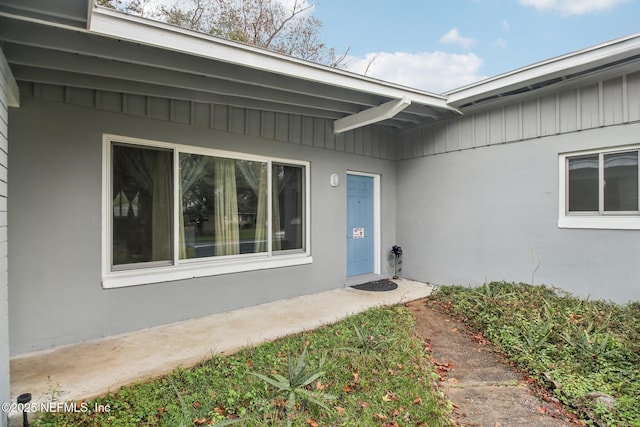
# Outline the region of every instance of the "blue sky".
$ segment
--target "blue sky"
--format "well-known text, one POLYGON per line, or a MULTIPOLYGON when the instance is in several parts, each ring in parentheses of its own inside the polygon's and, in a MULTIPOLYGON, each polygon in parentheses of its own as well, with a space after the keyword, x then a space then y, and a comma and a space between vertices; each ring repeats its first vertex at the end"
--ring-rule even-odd
POLYGON ((452 89, 544 60, 602 43, 620 37, 640 32, 640 0, 339 0, 316 0, 313 13, 323 22, 322 40, 340 52, 350 47, 348 69, 363 74, 371 58, 375 57, 367 72, 369 76, 437 93, 452 89))

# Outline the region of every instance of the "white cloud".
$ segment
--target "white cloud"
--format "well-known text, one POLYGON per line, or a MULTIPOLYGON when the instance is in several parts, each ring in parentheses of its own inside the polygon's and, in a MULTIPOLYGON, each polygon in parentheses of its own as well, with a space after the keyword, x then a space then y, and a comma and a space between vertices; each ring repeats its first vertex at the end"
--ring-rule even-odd
POLYGON ((456 28, 450 30, 440 38, 440 43, 447 44, 456 44, 460 46, 465 49, 467 49, 476 43, 474 39, 462 36, 456 28))
POLYGON ((408 53, 404 52, 381 52, 368 54, 363 58, 351 57, 347 68, 351 71, 362 74, 366 71, 367 76, 435 93, 442 93, 480 80, 486 77, 479 74, 479 70, 483 63, 482 59, 473 53, 465 54, 452 54, 441 52, 408 53))
POLYGON ((508 43, 507 42, 507 41, 502 38, 498 38, 492 43, 494 47, 501 48, 506 48, 508 43))
POLYGON ((508 21, 507 20, 503 20, 501 24, 502 28, 504 32, 508 32, 510 29, 510 25, 508 21))
POLYGON ((522 5, 534 7, 534 8, 545 11, 552 11, 559 12, 565 15, 579 15, 597 12, 607 10, 627 2, 629 0, 518 0, 522 5))

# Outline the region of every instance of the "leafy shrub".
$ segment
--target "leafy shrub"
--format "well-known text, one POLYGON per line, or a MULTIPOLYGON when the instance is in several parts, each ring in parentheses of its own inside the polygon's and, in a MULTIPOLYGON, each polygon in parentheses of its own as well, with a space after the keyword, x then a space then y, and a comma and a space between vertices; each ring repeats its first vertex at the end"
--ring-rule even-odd
POLYGON ((498 348, 541 383, 552 389, 558 399, 590 422, 599 425, 640 425, 640 408, 632 403, 640 400, 640 303, 633 303, 623 306, 599 300, 580 299, 556 288, 501 282, 492 282, 476 288, 456 286, 439 287, 431 298, 448 311, 459 317, 473 329, 478 330, 498 348), (615 398, 615 407, 611 408, 597 401, 586 399, 595 392, 615 398))

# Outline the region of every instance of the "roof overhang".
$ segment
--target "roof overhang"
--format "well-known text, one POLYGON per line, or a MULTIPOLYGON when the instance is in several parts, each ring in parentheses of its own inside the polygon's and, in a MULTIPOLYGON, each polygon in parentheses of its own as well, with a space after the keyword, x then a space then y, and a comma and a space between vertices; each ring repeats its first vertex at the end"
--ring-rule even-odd
POLYGON ((548 87, 623 66, 634 64, 635 68, 640 60, 640 33, 621 38, 598 45, 541 62, 445 93, 450 105, 462 108, 516 95, 531 91, 548 87))
POLYGON ((3 54, 0 50, 0 74, 5 76, 4 77, 5 82, 4 89, 6 93, 8 107, 19 107, 20 105, 19 89, 15 79, 7 62, 3 54))
POLYGON ((88 7, 84 28, 78 25, 87 0, 66 0, 75 5, 62 20, 52 18, 54 12, 36 13, 38 4, 49 4, 44 0, 25 0, 29 6, 26 10, 18 0, 9 0, 4 6, 0 4, 0 40, 8 62, 17 80, 62 85, 213 103, 283 113, 297 114, 336 121, 335 131, 340 132, 375 123, 403 130, 459 114, 455 108, 448 105, 446 97, 378 80, 330 67, 324 66, 186 29, 92 5, 88 7), (396 103, 404 108, 388 108, 396 103))

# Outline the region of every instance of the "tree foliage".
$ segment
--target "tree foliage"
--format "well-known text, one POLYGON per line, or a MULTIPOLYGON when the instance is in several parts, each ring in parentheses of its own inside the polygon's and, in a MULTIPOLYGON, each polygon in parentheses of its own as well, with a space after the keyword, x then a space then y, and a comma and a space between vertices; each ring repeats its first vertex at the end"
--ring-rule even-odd
POLYGON ((320 40, 321 21, 312 14, 314 5, 304 0, 189 0, 174 3, 170 6, 157 5, 149 0, 98 0, 98 4, 120 10, 129 13, 148 17, 182 27, 255 46, 306 60, 339 68, 345 66, 345 60, 348 50, 338 56, 334 48, 329 47, 320 40))

